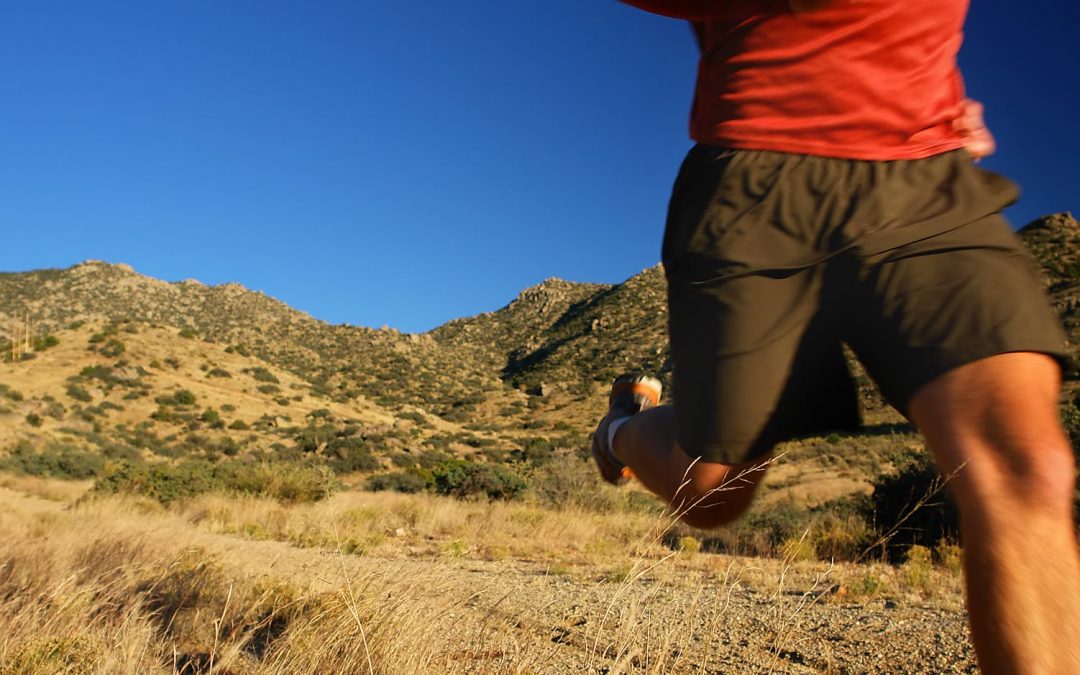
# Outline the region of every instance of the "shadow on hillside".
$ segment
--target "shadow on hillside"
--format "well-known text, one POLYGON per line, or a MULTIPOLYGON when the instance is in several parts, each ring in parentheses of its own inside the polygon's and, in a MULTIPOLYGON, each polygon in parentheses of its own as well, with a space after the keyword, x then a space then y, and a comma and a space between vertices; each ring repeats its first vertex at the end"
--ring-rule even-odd
POLYGON ((855 432, 842 432, 838 434, 841 438, 859 436, 887 436, 897 434, 915 434, 919 432, 912 424, 905 422, 901 423, 883 423, 871 425, 865 425, 855 432))
POLYGON ((516 350, 509 355, 507 363, 500 373, 501 379, 506 380, 527 371, 540 364, 564 345, 590 331, 586 329, 568 330, 570 324, 585 317, 588 310, 599 304, 617 289, 612 288, 570 305, 558 319, 543 332, 557 335, 564 331, 563 336, 554 339, 531 351, 516 350))

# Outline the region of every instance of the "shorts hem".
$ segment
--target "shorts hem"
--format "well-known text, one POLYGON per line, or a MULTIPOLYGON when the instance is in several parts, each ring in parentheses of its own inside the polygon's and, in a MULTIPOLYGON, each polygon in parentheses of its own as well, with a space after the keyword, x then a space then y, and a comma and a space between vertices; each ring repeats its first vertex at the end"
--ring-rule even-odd
POLYGON ((984 350, 974 350, 965 354, 955 355, 950 358, 943 358, 934 363, 915 371, 916 375, 907 385, 900 388, 893 394, 885 394, 887 401, 903 415, 910 420, 909 407, 912 399, 927 386, 940 377, 958 368, 995 356, 1013 353, 1023 353, 1042 354, 1053 358, 1063 372, 1068 367, 1069 355, 1061 346, 1049 346, 1045 344, 1022 343, 1018 345, 991 347, 984 350))

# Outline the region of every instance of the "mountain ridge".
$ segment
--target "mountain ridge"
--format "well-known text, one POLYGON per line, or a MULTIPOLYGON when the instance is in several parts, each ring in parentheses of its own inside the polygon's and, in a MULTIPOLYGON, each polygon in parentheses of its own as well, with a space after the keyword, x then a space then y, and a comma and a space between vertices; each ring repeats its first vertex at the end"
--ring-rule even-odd
MULTIPOLYGON (((460 400, 509 388, 520 391, 559 388, 584 394, 624 370, 644 370, 666 376, 670 370, 666 333, 666 292, 662 266, 652 266, 616 285, 575 282, 552 277, 525 289, 500 309, 451 320, 429 331, 414 333, 325 322, 266 294, 234 282, 210 286, 194 280, 168 282, 137 273, 130 265, 90 259, 67 268, 0 273, 0 314, 28 316, 40 333, 79 321, 132 321, 190 331, 207 340, 237 347, 300 376, 328 394, 346 397, 372 391, 387 404, 430 405, 437 411, 460 400)), ((1080 226, 1068 212, 1037 219, 1019 232, 1042 266, 1046 288, 1070 335, 1074 354, 1080 331, 1080 226)), ((10 331, 7 324, 0 326, 0 337, 10 331)))

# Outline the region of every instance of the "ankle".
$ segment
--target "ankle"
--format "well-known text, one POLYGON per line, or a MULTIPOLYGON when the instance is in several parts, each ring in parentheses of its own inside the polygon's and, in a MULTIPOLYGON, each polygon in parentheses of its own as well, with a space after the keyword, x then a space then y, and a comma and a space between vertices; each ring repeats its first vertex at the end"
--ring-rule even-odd
POLYGON ((627 415, 611 421, 608 426, 607 431, 607 450, 611 459, 621 465, 625 465, 625 462, 619 458, 615 451, 617 434, 620 429, 633 415, 627 415))

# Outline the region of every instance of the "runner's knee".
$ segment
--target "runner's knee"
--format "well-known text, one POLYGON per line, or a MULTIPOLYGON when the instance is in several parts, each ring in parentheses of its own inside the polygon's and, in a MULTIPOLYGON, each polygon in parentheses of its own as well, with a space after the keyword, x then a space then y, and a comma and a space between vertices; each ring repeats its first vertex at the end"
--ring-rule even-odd
POLYGON ((704 529, 714 529, 733 522, 748 509, 765 472, 764 467, 752 463, 732 465, 704 462, 700 462, 691 467, 684 483, 672 501, 672 507, 684 522, 692 526, 704 529))
POLYGON ((1039 353, 1006 353, 961 366, 930 383, 912 399, 909 411, 935 453, 943 474, 953 474, 951 490, 963 509, 987 511, 1035 508, 1070 512, 1076 476, 1075 456, 1056 415, 1059 370, 1055 361, 1039 353))
POLYGON ((963 458, 953 475, 950 489, 957 499, 961 512, 1004 512, 1011 513, 1040 511, 1071 515, 1076 479, 1076 463, 1071 449, 1066 442, 1049 438, 1041 442, 1029 442, 1011 446, 1006 443, 991 443, 975 440, 955 450, 955 454, 963 458))

